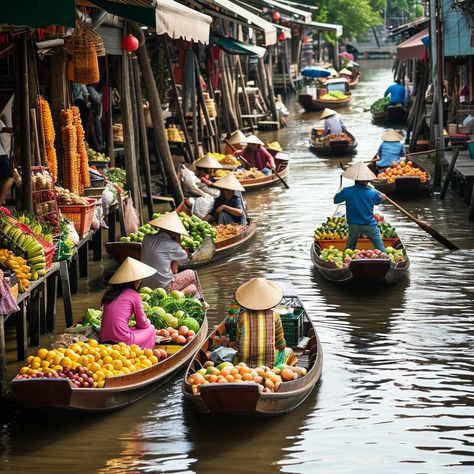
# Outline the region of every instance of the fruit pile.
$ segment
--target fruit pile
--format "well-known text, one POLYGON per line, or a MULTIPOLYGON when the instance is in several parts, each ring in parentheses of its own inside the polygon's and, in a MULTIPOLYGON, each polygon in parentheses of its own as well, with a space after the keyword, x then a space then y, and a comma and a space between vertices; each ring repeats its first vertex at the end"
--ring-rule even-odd
POLYGON ((420 168, 414 167, 411 161, 406 162, 402 161, 398 164, 392 161, 392 165, 383 172, 378 175, 377 179, 383 180, 387 180, 389 183, 393 184, 398 177, 405 177, 409 176, 414 177, 418 177, 423 184, 428 180, 428 173, 424 172, 420 168))
POLYGON ((221 169, 217 169, 215 172, 215 177, 217 178, 221 178, 225 176, 231 172, 230 170, 221 169))
POLYGON ((170 126, 170 127, 166 129, 167 136, 167 140, 170 142, 174 142, 181 143, 185 141, 184 132, 180 130, 175 126, 170 126))
POLYGON ((239 181, 264 177, 265 176, 261 171, 256 168, 251 168, 247 170, 244 170, 246 169, 235 171, 235 175, 239 181))
POLYGON ((376 101, 371 105, 370 110, 371 112, 375 113, 379 113, 384 111, 390 103, 390 99, 387 95, 387 97, 381 98, 376 101))
POLYGON ((216 238, 216 242, 220 242, 225 240, 230 239, 242 233, 245 229, 245 225, 235 224, 220 224, 215 227, 217 233, 216 238))
POLYGON ((138 228, 138 231, 135 233, 131 233, 127 236, 120 237, 120 241, 125 242, 142 242, 145 235, 150 234, 155 234, 159 232, 159 229, 155 227, 148 223, 146 223, 138 228))
POLYGON ((23 293, 28 287, 32 276, 30 267, 26 264, 26 260, 20 257, 15 255, 12 251, 5 249, 0 249, 0 263, 4 264, 11 270, 15 273, 18 279, 18 289, 19 293, 23 293))
POLYGON ((323 139, 324 142, 329 144, 329 142, 333 141, 337 141, 352 142, 352 139, 345 133, 340 133, 336 134, 332 134, 326 135, 323 139))
MULTIPOLYGON (((345 216, 340 217, 328 217, 325 223, 314 231, 314 236, 315 240, 346 240, 348 235, 348 225, 345 216)), ((374 217, 381 232, 383 238, 396 238, 397 234, 395 228, 389 223, 385 222, 384 217, 378 214, 374 214, 374 217)))
POLYGON ((226 155, 218 153, 209 153, 205 155, 204 155, 203 159, 204 158, 209 155, 221 164, 224 165, 240 165, 240 161, 238 159, 231 155, 226 155))
POLYGON ((26 361, 26 365, 20 369, 17 379, 26 378, 69 378, 76 387, 91 388, 102 388, 105 384, 105 380, 110 377, 126 375, 152 366, 169 356, 163 349, 142 349, 134 344, 129 346, 124 343, 109 345, 100 344, 94 339, 87 342, 78 342, 73 344, 68 348, 59 348, 51 350, 43 348, 38 349, 36 356, 29 356, 26 361))
POLYGON ((110 162, 110 158, 103 153, 97 152, 91 148, 88 148, 87 152, 89 161, 99 161, 110 162))
POLYGON ((18 214, 14 213, 16 219, 23 224, 27 226, 36 234, 41 236, 42 238, 51 243, 53 242, 52 230, 50 226, 49 226, 43 222, 38 221, 34 216, 23 214, 18 214))
POLYGON ((56 185, 57 202, 61 205, 87 205, 88 203, 87 199, 78 195, 77 193, 72 192, 67 189, 57 186, 56 185))
POLYGON ((216 366, 213 361, 207 361, 202 368, 186 378, 186 382, 191 385, 193 394, 198 395, 200 392, 200 386, 210 383, 253 383, 258 384, 258 388, 260 392, 276 392, 282 383, 296 379, 305 376, 307 372, 305 368, 296 367, 284 365, 271 369, 265 366, 255 368, 251 368, 242 362, 234 366, 232 363, 224 362, 216 366))
POLYGON ((194 339, 196 332, 183 325, 176 329, 172 327, 169 327, 165 329, 161 329, 157 331, 157 335, 166 338, 171 338, 171 342, 175 344, 184 345, 190 342, 194 339))
POLYGON ((321 97, 320 98, 324 100, 337 100, 346 99, 348 96, 341 92, 342 91, 331 91, 325 94, 321 97))
POLYGON ((374 259, 388 259, 395 263, 403 262, 406 258, 406 257, 403 249, 395 249, 391 246, 386 247, 386 252, 383 252, 377 249, 372 250, 346 249, 343 251, 335 248, 331 246, 327 249, 323 249, 319 256, 322 260, 333 263, 336 268, 347 268, 353 260, 374 259))

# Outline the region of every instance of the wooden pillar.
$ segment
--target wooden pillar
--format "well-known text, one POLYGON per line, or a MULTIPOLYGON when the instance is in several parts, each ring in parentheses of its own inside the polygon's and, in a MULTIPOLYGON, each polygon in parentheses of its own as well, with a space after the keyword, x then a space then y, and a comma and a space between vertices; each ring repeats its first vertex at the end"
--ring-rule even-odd
MULTIPOLYGON (((246 88, 246 82, 244 77, 240 59, 240 56, 237 56, 236 60, 237 76, 240 80, 240 83, 242 88, 242 92, 244 104, 244 110, 247 115, 252 115, 252 111, 250 105, 249 99, 246 88)), ((253 119, 250 119, 250 128, 253 135, 254 129, 253 119)))
POLYGON ((278 112, 276 107, 274 91, 273 85, 272 74, 272 55, 270 50, 269 52, 268 63, 264 69, 265 70, 268 90, 268 95, 272 116, 274 121, 279 122, 279 117, 278 112))
POLYGON ((150 103, 150 112, 152 117, 154 138, 164 167, 168 185, 175 202, 179 203, 183 201, 184 197, 177 174, 175 170, 166 135, 160 97, 158 93, 145 43, 144 43, 137 49, 137 54, 147 96, 150 103))
POLYGON ((224 53, 222 51, 219 58, 220 77, 221 81, 222 102, 221 101, 227 112, 227 115, 230 128, 229 133, 238 129, 239 126, 232 106, 232 100, 231 96, 229 92, 228 81, 227 75, 225 70, 226 68, 225 62, 223 57, 224 53))

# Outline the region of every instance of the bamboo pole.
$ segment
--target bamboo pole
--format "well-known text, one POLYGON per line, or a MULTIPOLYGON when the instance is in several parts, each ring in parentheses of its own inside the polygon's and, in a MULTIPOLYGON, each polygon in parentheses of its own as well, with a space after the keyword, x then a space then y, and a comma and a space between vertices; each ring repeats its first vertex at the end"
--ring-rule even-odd
POLYGON ((225 64, 222 52, 219 59, 220 75, 221 82, 222 102, 223 106, 226 108, 228 121, 228 134, 232 133, 234 130, 238 129, 238 123, 232 108, 232 103, 227 81, 227 76, 225 70, 225 64))
POLYGON ((164 167, 168 185, 172 195, 177 203, 183 202, 184 197, 177 174, 175 170, 166 135, 162 111, 161 102, 154 79, 146 46, 144 43, 137 49, 137 54, 147 96, 150 103, 150 111, 153 123, 153 131, 155 143, 158 149, 164 167))
POLYGON ((140 75, 137 56, 135 54, 132 58, 132 66, 135 88, 135 92, 137 107, 138 121, 142 160, 144 173, 145 188, 147 195, 146 199, 149 219, 151 220, 153 215, 153 200, 152 193, 151 172, 150 159, 148 147, 148 142, 144 111, 143 106, 143 100, 140 79, 140 75))
MULTIPOLYGON (((236 59, 236 64, 238 77, 240 77, 240 81, 242 89, 242 93, 246 114, 252 115, 252 111, 250 105, 249 99, 246 88, 246 82, 244 78, 243 71, 239 55, 236 59)), ((250 128, 253 135, 254 132, 254 127, 253 120, 251 117, 250 122, 250 128)))
POLYGON ((268 94, 272 116, 274 121, 279 122, 279 118, 278 113, 276 106, 273 86, 272 77, 272 55, 273 54, 269 53, 268 60, 268 64, 264 68, 265 73, 268 86, 268 94))

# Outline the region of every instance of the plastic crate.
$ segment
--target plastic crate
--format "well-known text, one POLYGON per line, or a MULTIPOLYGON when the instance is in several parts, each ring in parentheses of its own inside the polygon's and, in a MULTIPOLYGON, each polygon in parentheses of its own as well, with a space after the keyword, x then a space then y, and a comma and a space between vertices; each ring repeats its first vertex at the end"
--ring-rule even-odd
POLYGON ((283 314, 280 315, 281 320, 283 328, 285 338, 287 346, 292 347, 296 347, 300 338, 302 337, 303 333, 303 321, 304 309, 295 309, 293 313, 283 314))
POLYGON ((87 198, 88 204, 86 205, 60 205, 59 207, 63 216, 73 223, 76 230, 80 238, 84 237, 89 233, 93 219, 95 210, 96 203, 96 199, 87 198))

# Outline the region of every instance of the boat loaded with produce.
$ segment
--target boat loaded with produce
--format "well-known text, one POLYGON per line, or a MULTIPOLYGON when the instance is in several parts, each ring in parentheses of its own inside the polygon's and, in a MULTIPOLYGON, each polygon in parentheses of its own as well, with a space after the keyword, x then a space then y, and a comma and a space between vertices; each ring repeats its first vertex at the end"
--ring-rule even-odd
POLYGON ((328 156, 339 156, 353 153, 357 147, 357 141, 353 135, 347 131, 342 133, 323 135, 324 126, 317 126, 312 128, 309 143, 312 150, 321 155, 328 156))
POLYGON ((362 279, 371 279, 393 283, 400 280, 407 272, 410 264, 405 249, 394 228, 391 224, 385 221, 384 217, 378 214, 373 214, 380 230, 386 252, 374 248, 372 242, 367 238, 362 236, 358 239, 357 248, 353 250, 346 248, 348 233, 348 226, 345 216, 337 217, 328 217, 326 222, 316 229, 314 233, 314 239, 311 249, 311 257, 314 264, 320 273, 329 280, 339 282, 362 279))
POLYGON ((323 110, 328 107, 332 109, 346 106, 350 104, 352 97, 349 85, 346 79, 338 78, 336 79, 329 79, 323 84, 316 87, 312 86, 307 87, 305 93, 299 94, 299 102, 307 112, 311 112, 323 110))
POLYGON ((92 309, 87 310, 84 320, 57 337, 53 348, 39 348, 35 356, 29 356, 12 383, 12 391, 24 406, 32 408, 54 408, 94 412, 114 410, 130 404, 148 394, 175 374, 197 351, 207 336, 208 325, 203 302, 186 296, 180 292, 175 291, 168 294, 164 289, 141 288, 140 293, 145 313, 158 331, 155 349, 142 349, 135 344, 129 345, 122 342, 115 344, 102 344, 97 341, 103 311, 92 309))
POLYGON ((401 104, 391 105, 389 96, 379 99, 372 104, 370 108, 370 111, 372 115, 372 119, 374 123, 388 125, 388 124, 397 125, 401 125, 405 123, 407 119, 408 113, 407 109, 401 104))
POLYGON ((223 354, 228 353, 236 338, 236 328, 238 315, 241 310, 240 306, 234 304, 230 306, 228 315, 203 343, 189 365, 183 383, 183 391, 185 398, 202 414, 227 415, 273 416, 287 413, 299 406, 311 392, 321 375, 323 357, 321 345, 314 324, 289 280, 276 278, 271 280, 278 284, 284 293, 278 306, 272 309, 280 314, 287 347, 292 347, 293 361, 275 360, 275 366, 252 366, 238 360, 224 362, 220 362, 223 354))

